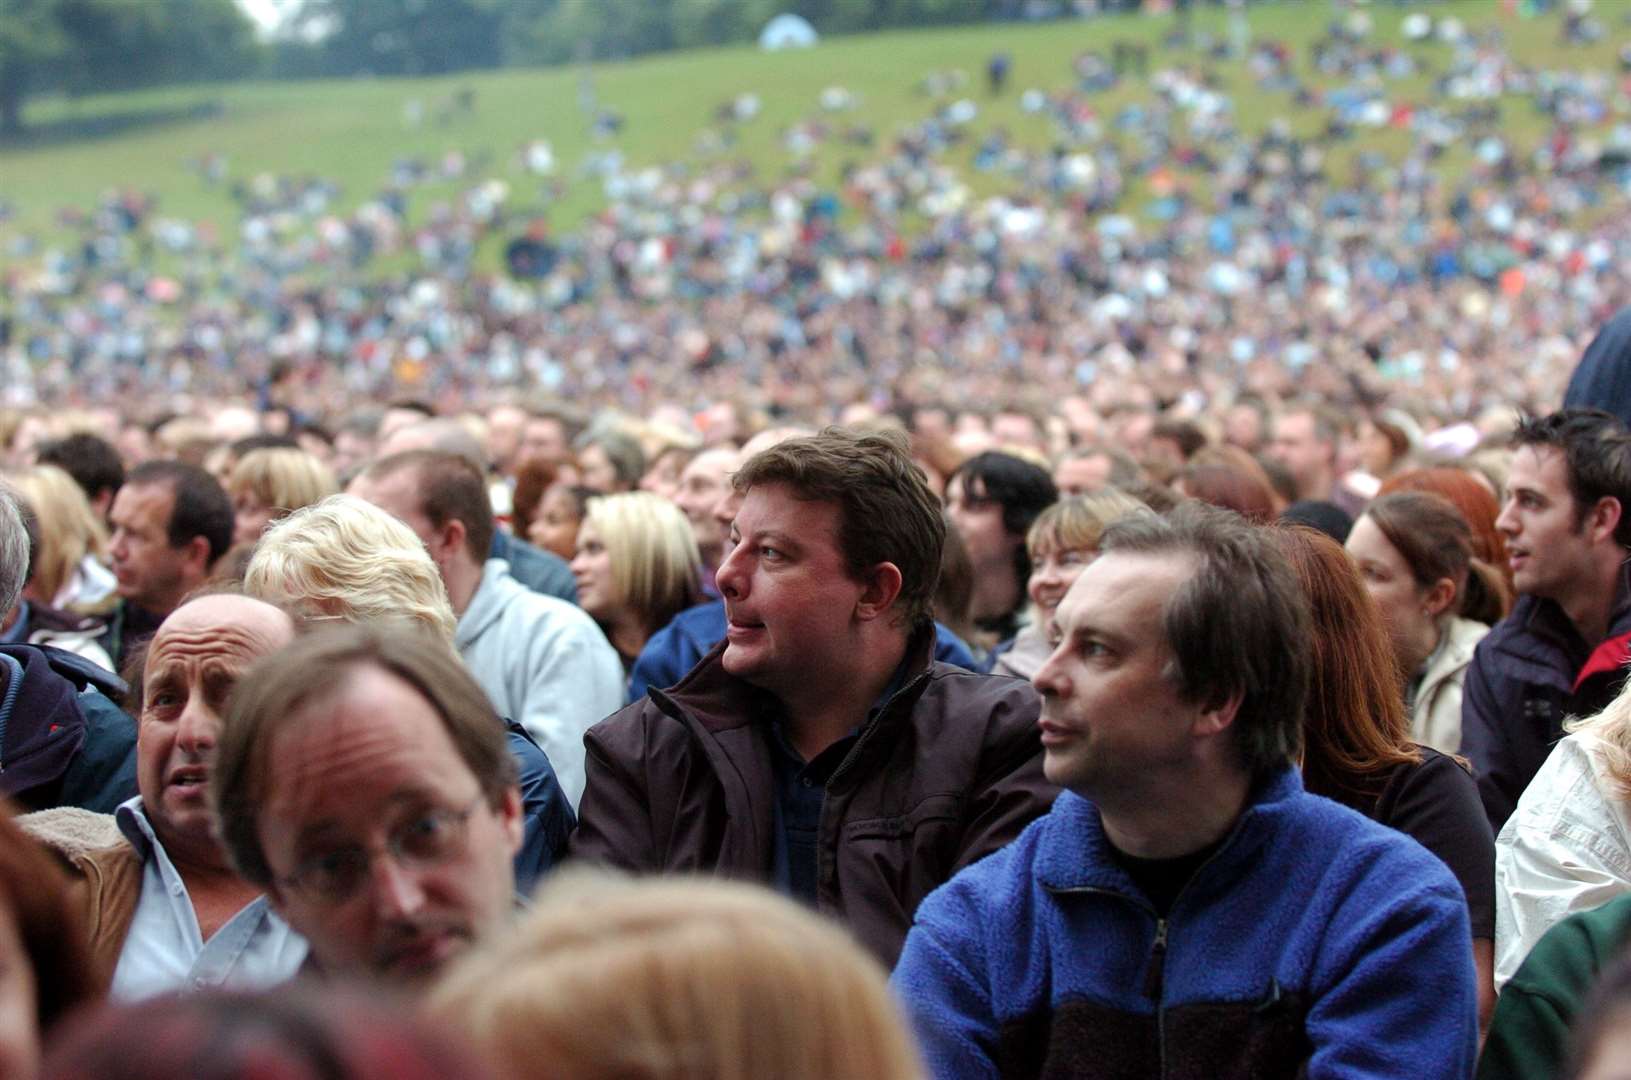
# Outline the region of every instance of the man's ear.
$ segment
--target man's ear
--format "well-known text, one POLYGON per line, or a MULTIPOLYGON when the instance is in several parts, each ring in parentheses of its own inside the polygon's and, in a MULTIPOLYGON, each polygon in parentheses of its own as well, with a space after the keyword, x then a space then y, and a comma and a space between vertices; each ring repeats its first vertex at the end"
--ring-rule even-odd
POLYGON ((1597 500, 1588 516, 1587 523, 1591 540, 1595 543, 1611 541, 1619 524, 1624 510, 1620 502, 1615 496, 1603 496, 1597 500))
MULTIPOLYGON (((437 550, 431 554, 438 561, 463 549, 466 545, 467 531, 465 524, 457 518, 451 518, 436 532, 437 550)), ((482 557, 478 562, 485 562, 485 552, 482 557)))
POLYGON ((181 547, 184 566, 200 579, 207 578, 211 567, 210 544, 206 537, 199 535, 190 539, 181 547))
POLYGON ((1193 728, 1193 733, 1199 736, 1215 736, 1227 730, 1233 723, 1243 700, 1243 690, 1237 690, 1225 697, 1216 699, 1205 706, 1197 718, 1193 728))
POLYGON ((880 562, 869 569, 864 579, 864 589, 857 603, 855 611, 856 617, 866 622, 878 618, 889 612, 901 592, 903 580, 899 567, 890 562, 880 562))

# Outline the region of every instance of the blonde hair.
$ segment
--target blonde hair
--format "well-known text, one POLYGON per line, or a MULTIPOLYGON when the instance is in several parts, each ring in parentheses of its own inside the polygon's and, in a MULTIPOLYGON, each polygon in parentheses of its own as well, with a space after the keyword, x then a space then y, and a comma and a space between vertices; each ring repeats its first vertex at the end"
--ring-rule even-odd
POLYGON ((1593 716, 1568 718, 1562 725, 1566 732, 1590 736, 1592 750, 1624 798, 1631 798, 1631 679, 1626 684, 1612 701, 1600 712, 1593 716))
POLYGON ((1131 515, 1151 512, 1145 504, 1130 495, 1113 488, 1106 488, 1096 492, 1062 499, 1042 511, 1026 534, 1027 551, 1033 559, 1045 548, 1072 549, 1096 549, 1106 528, 1117 520, 1131 515))
POLYGON ((314 504, 340 490, 331 470, 313 455, 303 450, 283 447, 254 449, 237 462, 225 486, 228 494, 235 500, 242 494, 250 494, 265 507, 273 509, 280 518, 293 511, 314 504))
POLYGON ((412 621, 434 632, 451 647, 456 621, 443 580, 420 539, 399 519, 358 497, 338 494, 295 512, 268 527, 258 540, 243 579, 246 594, 279 605, 305 605, 311 615, 336 616, 353 622, 412 621))
POLYGON ((559 1075, 581 1080, 827 1080, 834 1078, 913 1080, 924 1075, 898 1008, 888 992, 885 971, 842 928, 758 886, 699 878, 623 879, 598 871, 567 870, 552 877, 514 931, 477 949, 452 969, 428 1000, 429 1011, 458 1025, 500 1070, 512 1076, 559 1075))
POLYGON ((650 492, 630 492, 591 498, 587 503, 584 524, 593 526, 610 558, 612 581, 622 604, 636 612, 649 633, 663 627, 673 616, 696 601, 702 565, 693 530, 683 513, 671 502, 650 492))
POLYGON ((39 540, 33 574, 40 595, 52 604, 87 555, 105 560, 108 542, 107 532, 79 485, 65 470, 53 465, 37 465, 14 472, 10 477, 16 491, 33 511, 37 520, 39 540))

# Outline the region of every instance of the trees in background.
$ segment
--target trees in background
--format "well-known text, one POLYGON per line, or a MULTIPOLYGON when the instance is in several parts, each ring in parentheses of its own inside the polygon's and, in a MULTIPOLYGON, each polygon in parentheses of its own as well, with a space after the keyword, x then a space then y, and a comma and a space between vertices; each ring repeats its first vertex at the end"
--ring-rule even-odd
POLYGON ((232 0, 6 0, 0 7, 0 132, 15 133, 22 128, 22 104, 31 95, 53 90, 76 94, 154 84, 231 78, 256 69, 259 63, 252 25, 232 0))

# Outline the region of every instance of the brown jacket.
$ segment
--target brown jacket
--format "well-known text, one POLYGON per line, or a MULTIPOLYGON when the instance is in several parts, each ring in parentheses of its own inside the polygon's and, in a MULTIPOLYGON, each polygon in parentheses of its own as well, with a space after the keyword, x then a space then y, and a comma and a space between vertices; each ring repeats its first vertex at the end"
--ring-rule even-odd
MULTIPOLYGON (((922 634, 912 642, 913 676, 866 727, 828 782, 819 832, 818 905, 848 923, 859 939, 887 964, 893 966, 920 900, 959 870, 1013 840, 1027 823, 1047 811, 1057 791, 1044 781, 1037 721, 1040 701, 1028 682, 1008 677, 978 675, 929 659, 932 637, 922 634)), ((637 871, 703 871, 768 883, 773 873, 775 789, 767 719, 779 710, 770 696, 723 671, 720 643, 675 688, 650 694, 596 725, 585 735, 587 783, 570 849, 574 855, 637 871)))
POLYGON ((143 866, 140 855, 118 829, 112 816, 74 808, 59 808, 26 815, 18 820, 24 829, 57 855, 70 877, 69 900, 84 925, 104 991, 110 983, 133 919, 142 888, 143 866))

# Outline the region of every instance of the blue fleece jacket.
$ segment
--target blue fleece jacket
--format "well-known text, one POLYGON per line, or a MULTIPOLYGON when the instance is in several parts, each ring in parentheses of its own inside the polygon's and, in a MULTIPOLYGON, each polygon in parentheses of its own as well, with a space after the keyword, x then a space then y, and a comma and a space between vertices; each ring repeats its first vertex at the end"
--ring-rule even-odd
POLYGON ((1255 1078, 1450 1080, 1471 1076, 1477 1044, 1476 995, 1466 903, 1450 871, 1416 842, 1331 801, 1306 794, 1296 773, 1288 768, 1263 782, 1229 836, 1180 893, 1163 921, 1112 856, 1095 804, 1069 792, 1011 845, 963 871, 922 902, 892 981, 915 1021, 933 1076, 962 1080, 985 1077, 1164 1078, 1168 1080, 1255 1078))

